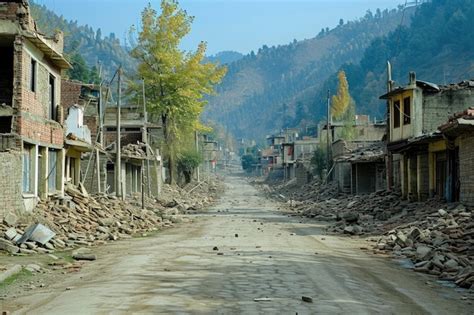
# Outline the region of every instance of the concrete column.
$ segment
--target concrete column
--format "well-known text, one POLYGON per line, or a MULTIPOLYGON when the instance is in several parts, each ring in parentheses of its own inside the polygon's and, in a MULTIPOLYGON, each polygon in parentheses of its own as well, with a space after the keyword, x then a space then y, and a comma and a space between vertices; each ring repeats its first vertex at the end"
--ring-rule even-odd
POLYGON ((65 159, 66 149, 62 149, 58 151, 57 171, 58 184, 60 186, 56 188, 60 191, 60 195, 63 197, 64 196, 65 180, 66 158, 65 159))
POLYGON ((33 172, 33 176, 34 194, 35 196, 39 196, 39 146, 35 145, 33 149, 33 154, 31 171, 33 172))
POLYGON ((48 166, 48 148, 46 147, 40 147, 39 149, 39 153, 41 156, 39 166, 39 174, 38 172, 39 180, 38 186, 39 195, 40 199, 44 200, 47 199, 48 191, 48 181, 47 179, 49 167, 48 166))

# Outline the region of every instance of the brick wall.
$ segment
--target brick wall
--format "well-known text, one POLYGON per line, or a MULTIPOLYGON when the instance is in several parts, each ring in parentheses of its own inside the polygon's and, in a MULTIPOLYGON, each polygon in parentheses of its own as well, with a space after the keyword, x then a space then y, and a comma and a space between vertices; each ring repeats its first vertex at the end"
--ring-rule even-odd
POLYGON ((469 205, 474 206, 474 135, 464 135, 460 140, 459 152, 460 172, 460 201, 464 203, 469 205))
POLYGON ((0 180, 0 218, 8 211, 22 212, 24 207, 22 199, 22 189, 21 185, 22 181, 22 160, 20 152, 16 151, 12 151, 8 152, 0 152, 0 175, 3 180, 0 180))
POLYGON ((69 107, 70 107, 75 104, 78 104, 81 93, 81 84, 65 80, 62 80, 61 87, 61 105, 64 109, 64 113, 67 115, 69 107))
POLYGON ((64 141, 63 129, 58 123, 42 121, 39 121, 35 119, 24 116, 18 116, 16 120, 19 135, 36 141, 40 141, 44 144, 62 145, 64 141))
MULTIPOLYGON (((35 92, 31 91, 30 85, 31 77, 31 64, 32 56, 26 50, 25 42, 21 38, 17 38, 15 42, 15 106, 21 111, 14 121, 14 131, 20 135, 35 141, 40 141, 46 144, 63 145, 63 129, 61 125, 63 122, 63 115, 58 115, 58 122, 48 119, 50 102, 49 101, 49 68, 59 71, 50 64, 43 64, 37 57, 37 70, 36 87, 35 92)), ((62 94, 58 91, 61 87, 59 75, 52 73, 56 78, 56 102, 61 101, 57 98, 62 94)))

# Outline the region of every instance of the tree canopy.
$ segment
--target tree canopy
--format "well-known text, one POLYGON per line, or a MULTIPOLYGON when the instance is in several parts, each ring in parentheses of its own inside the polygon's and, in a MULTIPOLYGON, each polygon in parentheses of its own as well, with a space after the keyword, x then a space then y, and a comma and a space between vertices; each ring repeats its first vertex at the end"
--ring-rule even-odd
MULTIPOLYGON (((151 113, 161 117, 165 141, 164 146, 164 153, 169 163, 171 181, 173 182, 176 156, 179 152, 179 145, 182 138, 191 134, 194 130, 202 128, 199 119, 206 103, 204 96, 214 93, 214 85, 220 82, 226 72, 226 68, 210 62, 205 62, 206 43, 201 42, 195 52, 182 51, 179 46, 183 38, 190 32, 193 18, 180 8, 177 1, 171 0, 162 0, 160 15, 149 4, 142 13, 142 24, 131 55, 139 61, 138 77, 146 82, 147 108, 151 113)), ((132 28, 132 33, 137 33, 132 28)))

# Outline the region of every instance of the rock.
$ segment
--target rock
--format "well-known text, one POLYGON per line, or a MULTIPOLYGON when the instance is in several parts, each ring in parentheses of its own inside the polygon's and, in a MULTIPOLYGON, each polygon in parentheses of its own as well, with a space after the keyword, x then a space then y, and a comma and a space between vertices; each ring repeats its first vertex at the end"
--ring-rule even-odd
POLYGON ((351 235, 355 234, 354 231, 354 227, 352 226, 346 226, 343 231, 344 231, 345 234, 351 234, 351 235))
POLYGON ((11 242, 7 240, 1 239, 0 240, 0 249, 4 250, 10 253, 11 254, 15 254, 19 252, 20 248, 16 246, 11 242))
POLYGON ((4 235, 6 239, 11 240, 13 240, 17 235, 18 234, 15 228, 14 227, 10 227, 7 231, 5 231, 4 235))
POLYGON ((80 260, 93 261, 97 259, 96 255, 92 254, 76 254, 71 257, 76 260, 80 260))
POLYGON ((457 269, 459 266, 458 262, 456 261, 457 260, 452 259, 448 260, 448 261, 444 263, 444 265, 446 268, 451 270, 452 269, 457 269))
POLYGON ((4 216, 3 221, 6 225, 11 227, 15 226, 18 220, 18 217, 12 212, 6 212, 4 216))
POLYGON ((307 296, 302 296, 302 301, 309 303, 313 303, 313 299, 311 297, 307 296))
POLYGON ((30 255, 38 253, 34 250, 22 248, 20 248, 19 252, 22 254, 26 254, 30 255))
POLYGON ((235 236, 237 238, 240 236, 236 233, 235 236))
POLYGON ((348 223, 354 223, 358 221, 359 219, 359 213, 355 212, 356 211, 352 211, 347 213, 346 212, 343 216, 343 219, 348 223))
POLYGON ((431 254, 432 250, 430 247, 422 245, 421 245, 419 246, 418 246, 416 251, 416 255, 419 260, 426 260, 427 257, 431 254))
POLYGON ((217 246, 213 247, 214 252, 215 251, 218 251, 219 250, 217 246))
POLYGON ((93 251, 89 248, 82 247, 80 248, 79 248, 73 251, 72 254, 73 256, 76 255, 89 254, 93 251))
POLYGON ((36 264, 29 264, 24 268, 27 270, 31 272, 40 272, 42 268, 40 268, 42 267, 36 264))

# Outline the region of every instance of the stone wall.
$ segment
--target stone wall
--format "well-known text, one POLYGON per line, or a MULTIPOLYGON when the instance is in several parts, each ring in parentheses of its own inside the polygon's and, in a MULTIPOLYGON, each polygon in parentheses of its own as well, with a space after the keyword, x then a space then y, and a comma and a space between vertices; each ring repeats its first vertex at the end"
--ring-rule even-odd
POLYGON ((24 208, 22 196, 22 159, 20 151, 11 151, 9 152, 0 152, 0 175, 3 180, 0 180, 0 217, 2 217, 5 213, 10 211, 17 212, 23 212, 24 208))

